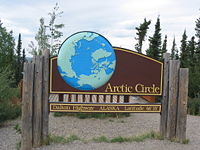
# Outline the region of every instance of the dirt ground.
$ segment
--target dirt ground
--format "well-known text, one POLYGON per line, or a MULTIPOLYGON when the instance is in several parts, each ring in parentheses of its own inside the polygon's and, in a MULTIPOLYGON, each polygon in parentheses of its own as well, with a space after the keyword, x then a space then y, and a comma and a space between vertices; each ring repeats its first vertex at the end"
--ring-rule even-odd
MULTIPOLYGON (((104 136, 111 138, 119 136, 128 137, 132 136, 139 135, 152 131, 159 131, 160 117, 158 113, 149 114, 145 113, 133 113, 130 117, 122 118, 93 119, 79 119, 71 116, 55 117, 52 114, 50 115, 49 128, 51 134, 67 137, 70 135, 76 135, 81 138, 88 140, 95 137, 104 136)), ((103 143, 89 142, 85 143, 80 141, 75 141, 71 143, 65 144, 54 144, 33 149, 36 150, 145 150, 183 150, 196 150, 200 149, 200 117, 188 115, 187 120, 187 138, 191 141, 187 144, 183 144, 167 141, 169 140, 152 140, 148 139, 143 142, 135 142, 113 143, 103 143)), ((7 122, 4 126, 0 128, 0 150, 12 150, 16 149, 16 145, 20 140, 20 135, 15 131, 14 127, 16 124, 20 124, 20 119, 16 120, 7 122)))

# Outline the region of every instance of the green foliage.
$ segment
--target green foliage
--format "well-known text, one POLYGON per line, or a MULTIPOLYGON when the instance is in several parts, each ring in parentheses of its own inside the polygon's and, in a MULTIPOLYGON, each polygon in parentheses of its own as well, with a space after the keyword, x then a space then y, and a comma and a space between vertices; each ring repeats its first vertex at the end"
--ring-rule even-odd
POLYGON ((182 36, 181 44, 180 51, 180 57, 181 67, 186 66, 188 66, 189 62, 188 63, 189 59, 189 54, 187 46, 187 39, 186 30, 185 30, 182 36))
MULTIPOLYGON (((66 138, 62 136, 53 135, 49 135, 47 139, 43 144, 48 145, 52 144, 52 143, 56 144, 61 143, 61 144, 70 143, 74 141, 79 141, 86 142, 91 141, 99 143, 115 143, 132 142, 142 142, 148 139, 160 140, 164 140, 164 138, 158 133, 154 131, 150 131, 150 132, 145 133, 141 135, 136 136, 126 137, 118 136, 113 138, 109 138, 105 136, 95 137, 90 140, 85 140, 81 138, 76 135, 70 135, 70 136, 66 138)), ((189 143, 189 139, 187 139, 182 142, 183 144, 187 144, 189 143)), ((173 142, 179 142, 180 144, 180 141, 178 141, 175 139, 174 139, 170 141, 172 141, 173 142)))
POLYGON ((200 97, 196 98, 189 98, 188 101, 188 113, 192 115, 196 115, 200 116, 200 97))
POLYGON ((1 19, 0 21, 0 65, 1 63, 0 69, 4 69, 8 67, 9 65, 11 70, 14 70, 15 58, 14 52, 14 48, 15 44, 13 34, 12 36, 12 31, 8 32, 5 27, 2 26, 1 19))
POLYGON ((102 142, 109 143, 110 141, 107 137, 103 136, 101 136, 99 137, 93 138, 92 141, 100 143, 102 142))
POLYGON ((49 25, 47 27, 49 28, 50 32, 49 36, 50 38, 50 49, 51 55, 55 55, 57 53, 58 49, 59 48, 61 44, 59 43, 61 42, 60 39, 63 35, 63 33, 59 30, 62 29, 64 26, 64 24, 56 24, 56 19, 62 15, 63 13, 63 11, 59 12, 58 13, 59 9, 58 3, 56 3, 56 5, 53 9, 53 11, 49 13, 50 18, 49 25))
POLYGON ((191 141, 188 139, 183 140, 182 142, 177 139, 178 138, 174 138, 169 141, 177 143, 187 144, 191 141))
POLYGON ((20 141, 16 143, 16 149, 19 150, 21 149, 21 141, 20 141))
POLYGON ((16 124, 14 128, 16 131, 16 133, 21 134, 22 132, 22 130, 19 124, 16 124))
POLYGON ((161 60, 161 35, 160 30, 161 32, 160 23, 160 19, 158 16, 157 21, 155 27, 155 31, 153 35, 153 37, 149 37, 149 50, 148 48, 146 52, 147 56, 148 56, 157 60, 161 60))
POLYGON ((178 50, 176 46, 175 37, 174 38, 173 43, 171 51, 171 58, 172 60, 176 60, 179 59, 178 50))
POLYGON ((23 66, 22 58, 21 54, 22 46, 21 34, 19 34, 17 47, 16 52, 17 53, 16 60, 15 69, 16 67, 15 76, 16 83, 17 85, 22 78, 23 66))
POLYGON ((80 119, 85 119, 90 118, 103 119, 112 117, 113 118, 128 117, 131 115, 128 113, 69 113, 59 112, 55 112, 54 115, 55 117, 68 116, 72 116, 76 117, 80 119))
POLYGON ((119 143, 126 142, 130 142, 130 139, 128 138, 123 137, 119 136, 117 137, 116 137, 110 140, 111 143, 119 143))
POLYGON ((21 111, 21 106, 16 105, 9 103, 11 102, 4 101, 2 103, 1 101, 0 110, 0 123, 3 123, 4 121, 17 118, 19 115, 20 117, 21 111))
POLYGON ((75 135, 70 135, 70 136, 66 138, 62 136, 52 135, 52 134, 48 136, 47 140, 43 142, 43 144, 48 145, 53 144, 57 144, 62 143, 60 144, 70 143, 77 140, 82 140, 82 139, 75 135))
POLYGON ((48 13, 48 14, 50 18, 48 19, 50 20, 48 24, 49 25, 45 24, 45 21, 43 17, 41 18, 40 19, 40 26, 37 33, 35 37, 37 44, 35 44, 32 40, 28 45, 30 53, 33 55, 42 55, 43 51, 47 49, 50 49, 50 54, 52 55, 56 55, 59 47, 60 47, 61 43, 60 39, 63 35, 64 34, 60 31, 63 27, 64 29, 64 24, 57 24, 56 22, 58 17, 61 17, 63 11, 59 12, 59 7, 57 2, 55 6, 52 11, 53 12, 48 13))
POLYGON ((187 144, 191 141, 188 139, 184 139, 186 140, 183 140, 182 144, 187 144))
POLYGON ((98 142, 101 143, 99 142, 114 143, 130 142, 142 142, 147 139, 150 139, 163 140, 163 136, 162 138, 159 133, 152 131, 149 132, 141 135, 135 136, 127 137, 123 137, 121 136, 115 137, 110 139, 104 136, 97 137, 92 139, 94 142, 98 142))
POLYGON ((141 24, 140 25, 140 26, 135 28, 137 31, 136 35, 139 37, 135 38, 138 42, 135 46, 135 49, 140 53, 142 53, 142 49, 143 41, 145 41, 146 33, 147 35, 147 31, 149 28, 150 23, 151 25, 151 20, 147 21, 146 22, 146 18, 145 18, 143 23, 141 24))
POLYGON ((66 142, 69 143, 77 140, 81 140, 82 139, 75 135, 69 135, 71 136, 67 137, 66 142))
POLYGON ((11 103, 11 98, 19 96, 19 89, 9 87, 12 82, 8 79, 8 77, 10 73, 5 70, 4 71, 0 71, 0 123, 1 123, 7 120, 16 118, 17 117, 21 114, 21 106, 19 105, 15 105, 11 103))
POLYGON ((53 135, 49 135, 48 137, 48 141, 44 143, 47 145, 51 144, 52 143, 57 143, 55 144, 59 143, 63 143, 61 144, 67 143, 67 141, 64 137, 60 136, 53 135))
POLYGON ((163 59, 163 54, 167 52, 167 35, 165 35, 165 39, 164 39, 161 51, 161 59, 163 59))
POLYGON ((46 32, 46 26, 44 20, 44 18, 40 18, 40 26, 38 32, 35 37, 35 39, 37 42, 38 46, 37 51, 32 51, 32 55, 42 55, 42 52, 45 50, 50 48, 50 46, 48 42, 49 41, 48 36, 46 32))

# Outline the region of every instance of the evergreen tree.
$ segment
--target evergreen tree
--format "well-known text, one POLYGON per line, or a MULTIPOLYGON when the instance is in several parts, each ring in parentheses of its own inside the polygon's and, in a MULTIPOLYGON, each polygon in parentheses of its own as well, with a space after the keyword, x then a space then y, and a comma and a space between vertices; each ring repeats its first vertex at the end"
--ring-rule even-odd
POLYGON ((163 54, 167 52, 167 35, 165 35, 165 39, 164 39, 161 51, 161 59, 163 59, 163 54))
POLYGON ((149 40, 150 44, 149 45, 149 49, 146 51, 147 55, 148 56, 158 60, 161 60, 161 35, 160 30, 161 32, 160 23, 160 19, 158 16, 157 21, 155 27, 155 31, 153 37, 150 37, 149 40))
POLYGON ((149 28, 150 23, 151 25, 151 20, 147 21, 146 22, 146 18, 145 18, 143 23, 141 24, 140 25, 140 26, 135 28, 137 31, 136 35, 139 37, 135 38, 138 42, 135 46, 135 49, 140 53, 142 53, 142 49, 143 41, 145 41, 146 33, 147 35, 147 31, 149 28))
POLYGON ((179 59, 178 50, 176 46, 175 37, 174 38, 173 43, 171 51, 171 59, 175 60, 179 59))
POLYGON ((16 50, 17 56, 16 71, 15 75, 16 83, 17 85, 18 83, 22 78, 22 69, 21 65, 22 67, 21 62, 21 51, 22 47, 21 34, 19 34, 18 39, 17 49, 16 50))
POLYGON ((197 41, 196 54, 197 60, 200 64, 200 19, 199 17, 196 21, 196 25, 195 29, 196 33, 195 36, 197 37, 197 41))
POLYGON ((196 98, 200 90, 199 84, 200 86, 200 78, 199 80, 200 73, 199 66, 197 62, 196 53, 196 46, 195 37, 193 36, 190 41, 189 41, 187 46, 187 50, 189 53, 188 59, 189 65, 185 67, 188 67, 189 69, 189 89, 188 87, 189 93, 189 97, 194 98, 195 96, 196 98))
POLYGON ((180 51, 180 57, 181 67, 188 67, 189 63, 188 56, 189 58, 189 52, 186 50, 188 50, 187 47, 187 39, 186 30, 184 30, 184 32, 182 36, 181 44, 180 51))
MULTIPOLYGON (((188 62, 191 64, 189 64, 190 68, 195 68, 194 67, 196 63, 195 52, 196 46, 195 48, 196 42, 195 41, 195 37, 193 36, 190 41, 189 41, 187 46, 187 50, 189 54, 188 58, 188 62)), ((195 69, 191 69, 193 70, 195 69)))
POLYGON ((24 63, 26 62, 26 58, 25 49, 23 49, 22 62, 22 72, 24 69, 24 63))

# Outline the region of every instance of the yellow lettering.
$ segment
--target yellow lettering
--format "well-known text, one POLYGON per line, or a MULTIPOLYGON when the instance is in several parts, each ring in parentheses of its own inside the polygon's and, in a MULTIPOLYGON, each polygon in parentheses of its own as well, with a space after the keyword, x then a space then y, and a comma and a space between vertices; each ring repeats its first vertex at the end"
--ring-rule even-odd
POLYGON ((108 83, 107 88, 106 86, 105 92, 113 92, 112 87, 110 83, 108 83))

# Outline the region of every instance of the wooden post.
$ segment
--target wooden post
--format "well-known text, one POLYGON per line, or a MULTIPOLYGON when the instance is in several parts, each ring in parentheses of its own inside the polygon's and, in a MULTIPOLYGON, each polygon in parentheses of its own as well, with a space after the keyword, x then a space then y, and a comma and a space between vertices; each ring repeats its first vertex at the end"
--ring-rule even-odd
POLYGON ((175 138, 176 134, 176 127, 177 111, 177 107, 178 89, 178 79, 179 75, 180 61, 176 60, 170 60, 169 65, 169 96, 168 111, 167 128, 167 136, 170 140, 171 139, 175 138))
POLYGON ((35 76, 34 83, 35 81, 34 90, 34 96, 33 119, 33 147, 39 147, 41 144, 42 138, 41 133, 42 135, 42 101, 43 95, 42 97, 43 84, 42 86, 43 80, 43 61, 43 57, 41 56, 36 56, 35 63, 35 76))
POLYGON ((168 109, 168 98, 169 90, 168 92, 169 88, 169 65, 170 55, 169 53, 165 53, 164 56, 164 71, 163 88, 162 104, 161 116, 160 121, 160 133, 162 137, 166 137, 167 129, 167 125, 168 109))
POLYGON ((129 95, 124 95, 124 103, 129 103, 129 95))
POLYGON ((34 69, 34 64, 30 63, 25 63, 24 66, 23 87, 22 104, 22 137, 21 150, 28 150, 32 149, 32 119, 33 109, 32 111, 33 103, 33 91, 34 69))
POLYGON ((121 102, 120 101, 120 97, 121 96, 117 95, 117 103, 121 102))
POLYGON ((183 142, 186 138, 186 128, 187 112, 187 108, 188 92, 188 76, 189 72, 188 68, 182 68, 180 69, 179 78, 179 92, 178 103, 177 120, 176 135, 177 139, 181 142, 183 142))
POLYGON ((43 113, 42 118, 42 140, 44 141, 46 140, 48 136, 49 120, 49 62, 50 52, 49 50, 45 50, 43 56, 44 56, 43 65, 43 88, 42 109, 43 109, 42 112, 43 113))
POLYGON ((59 102, 63 102, 64 98, 64 94, 58 94, 59 98, 58 99, 59 102))

